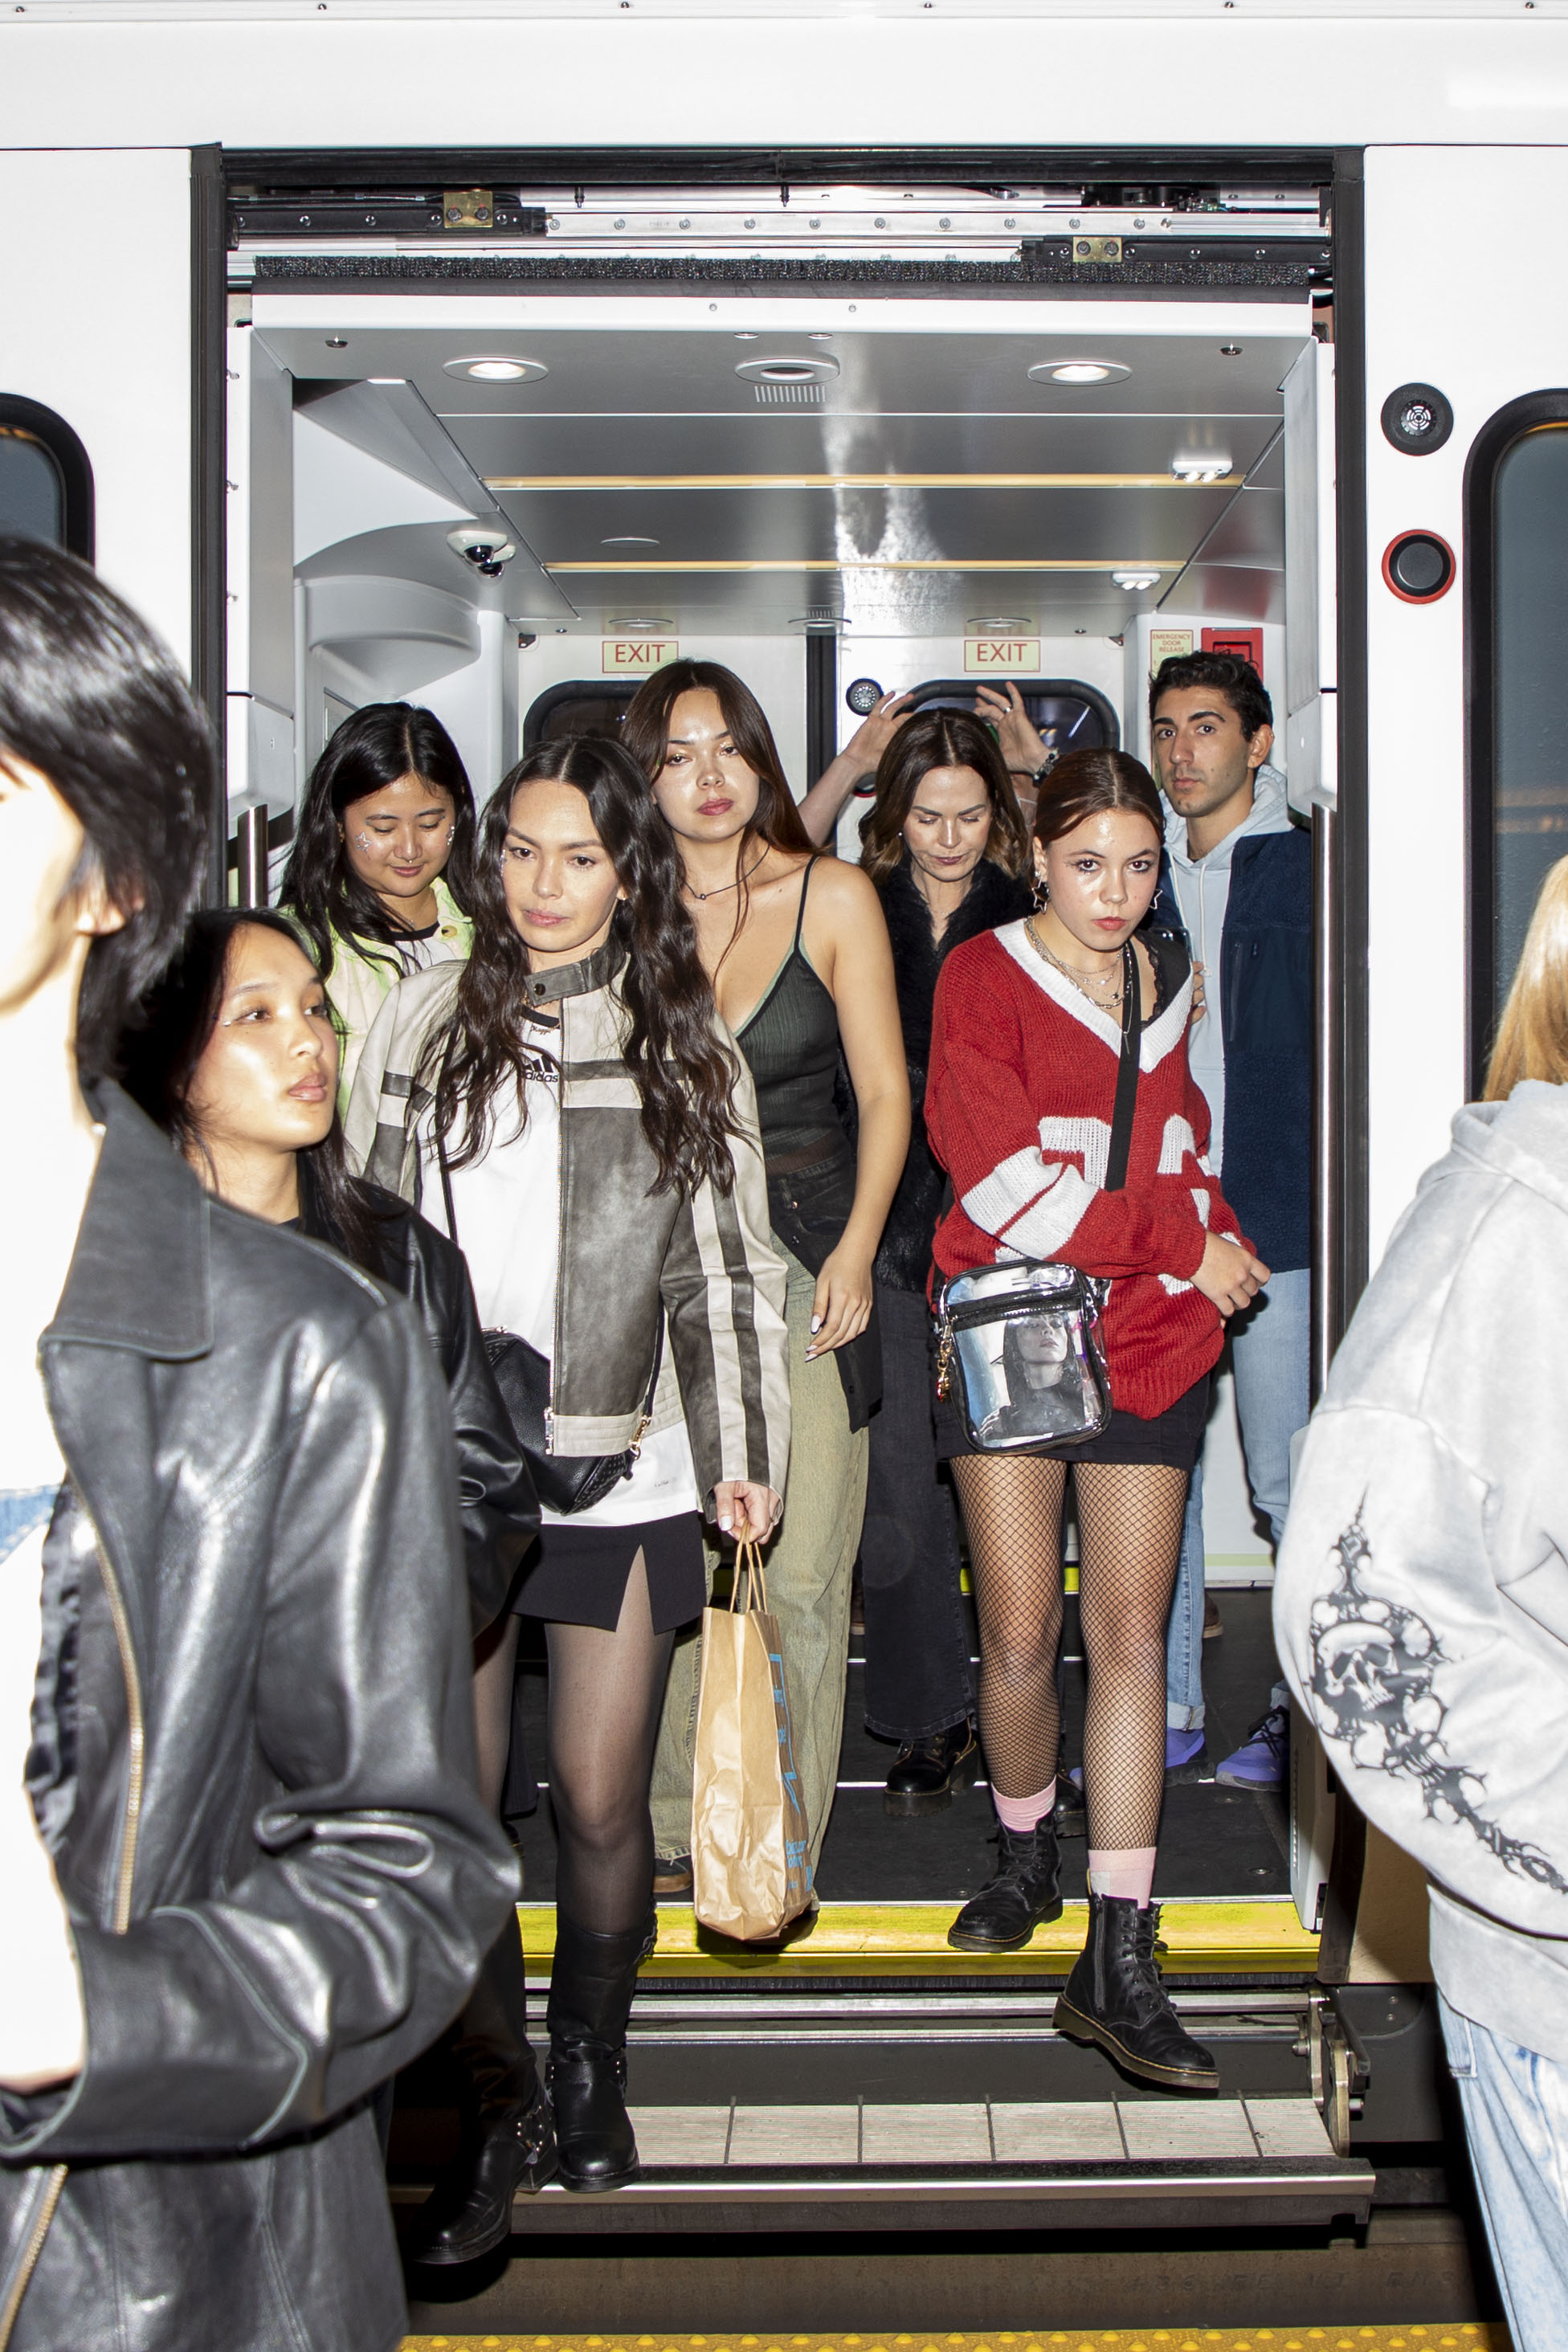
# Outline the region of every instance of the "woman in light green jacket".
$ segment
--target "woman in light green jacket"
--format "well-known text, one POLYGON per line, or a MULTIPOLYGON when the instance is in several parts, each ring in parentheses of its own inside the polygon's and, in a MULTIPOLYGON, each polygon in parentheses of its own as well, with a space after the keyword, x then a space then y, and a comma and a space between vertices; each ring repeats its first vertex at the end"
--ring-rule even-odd
POLYGON ((469 886, 475 821, 473 797, 463 762, 448 733, 431 711, 404 703, 379 703, 361 708, 337 728, 312 772, 280 897, 281 907, 299 923, 322 974, 341 1038, 340 1107, 345 1109, 361 1050, 386 994, 403 977, 443 961, 466 960, 472 947, 469 886))

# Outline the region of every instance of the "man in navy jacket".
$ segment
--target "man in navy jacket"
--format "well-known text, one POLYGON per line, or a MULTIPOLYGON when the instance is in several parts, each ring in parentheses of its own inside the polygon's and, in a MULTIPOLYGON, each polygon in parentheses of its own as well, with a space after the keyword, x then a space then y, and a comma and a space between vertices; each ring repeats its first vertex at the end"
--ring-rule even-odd
MULTIPOLYGON (((1266 764, 1273 743, 1271 704, 1254 667, 1234 655, 1203 653, 1166 659, 1150 686, 1153 768, 1171 809, 1162 896, 1173 905, 1203 976, 1204 1011, 1189 1038, 1191 1066, 1212 1110, 1211 1162, 1251 1244, 1273 1271, 1264 1298, 1232 1328, 1231 1352, 1250 1494, 1279 1547, 1289 1496, 1289 1441, 1309 1418, 1310 1234, 1312 1038, 1310 836, 1291 819, 1279 774, 1266 764)), ((1204 1566, 1201 1460, 1193 1478, 1168 1640, 1167 1767, 1191 1762, 1204 1745, 1201 1668, 1204 1566)), ((1268 1708, 1242 1748, 1216 1767, 1216 1780, 1246 1787, 1277 1785, 1283 1780, 1288 1721, 1284 1686, 1276 1685, 1268 1708)))

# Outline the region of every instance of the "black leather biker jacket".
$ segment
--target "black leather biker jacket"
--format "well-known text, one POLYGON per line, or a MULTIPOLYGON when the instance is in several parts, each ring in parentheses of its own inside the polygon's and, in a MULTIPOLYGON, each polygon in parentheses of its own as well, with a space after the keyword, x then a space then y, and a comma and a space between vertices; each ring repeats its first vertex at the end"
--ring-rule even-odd
POLYGON ((59 1309, 39 1343, 48 1403, 69 1476, 45 1546, 44 1629, 26 1779, 71 1919, 86 2016, 85 2068, 62 2091, 0 2097, 0 2341, 12 2352, 391 2351, 405 2328, 402 2286, 368 2095, 433 2040, 459 2006, 516 1894, 515 1862, 474 1790, 469 1630, 447 1398, 426 1337, 407 1307, 330 1251, 215 1202, 126 1097, 104 1087, 105 1139, 59 1309))

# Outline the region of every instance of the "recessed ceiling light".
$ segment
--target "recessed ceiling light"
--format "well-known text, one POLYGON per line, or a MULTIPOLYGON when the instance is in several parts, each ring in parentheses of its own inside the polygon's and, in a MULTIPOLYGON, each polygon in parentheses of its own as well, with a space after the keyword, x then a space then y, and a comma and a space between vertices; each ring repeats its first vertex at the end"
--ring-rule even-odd
POLYGON ((752 383, 797 384, 826 382, 837 376, 840 371, 837 360, 826 352, 808 355, 775 355, 738 362, 735 369, 737 375, 752 383))
POLYGON ((1127 569, 1113 572, 1111 575, 1114 583, 1124 590, 1131 592, 1145 591, 1156 585, 1161 575, 1157 570, 1127 569))
POLYGON ((1050 383, 1069 388, 1097 385, 1127 379, 1132 371, 1125 364, 1096 358, 1084 357, 1041 362, 1030 366, 1027 372, 1029 380, 1037 383, 1050 383))
POLYGON ((993 615, 970 615, 966 625, 972 628, 990 632, 1013 632, 1029 629, 1032 625, 1028 617, 1014 614, 993 615))
POLYGON ((536 381, 546 376, 550 371, 544 363, 531 359, 503 356, 478 356, 455 359, 444 362, 444 372, 453 375, 485 382, 536 381))
POLYGON ((826 331, 817 331, 812 332, 807 338, 817 342, 831 341, 831 334, 826 331))
POLYGON ((605 547, 639 547, 657 548, 661 542, 656 538, 644 535, 622 534, 604 538, 600 543, 605 547))
POLYGON ((642 614, 617 614, 610 617, 608 626, 613 630, 644 632, 662 631, 674 627, 671 616, 642 614))
POLYGON ((742 331, 735 334, 734 340, 742 341, 754 341, 760 339, 756 332, 749 331, 742 331))
POLYGON ((1173 458, 1171 469, 1173 477, 1181 482, 1195 485, 1210 485, 1222 479, 1231 472, 1231 461, 1228 455, 1205 454, 1194 456, 1178 456, 1173 458))

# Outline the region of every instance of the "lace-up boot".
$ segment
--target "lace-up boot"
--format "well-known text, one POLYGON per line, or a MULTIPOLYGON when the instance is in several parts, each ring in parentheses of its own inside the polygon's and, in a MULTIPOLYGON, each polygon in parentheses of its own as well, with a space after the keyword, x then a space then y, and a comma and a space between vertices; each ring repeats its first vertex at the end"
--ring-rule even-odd
POLYGON ((1016 1949, 1027 1943, 1036 1927, 1059 1918, 1063 1907, 1059 1886, 1059 1852, 1054 1829, 1048 1817, 1029 1832, 1016 1832, 998 1824, 998 1866, 987 1886, 963 1907, 948 1934, 948 1943, 956 1949, 986 1952, 1016 1949))
POLYGON ((547 2016, 552 2044, 545 2076, 553 2111, 561 2180, 571 2191, 595 2192, 622 2187, 637 2178, 640 2163, 625 2099, 626 2025, 640 1962, 652 1948, 657 1931, 652 1913, 646 1927, 616 1935, 589 1931, 559 1911, 547 2016))
POLYGON ((979 1749, 972 1724, 966 1721, 918 1740, 907 1741, 900 1748, 886 1781, 883 1810, 891 1816, 929 1814, 950 1808, 954 1789, 974 1780, 979 1761, 979 1749))
POLYGON ((1096 2042, 1127 2072, 1168 2088, 1198 2093, 1217 2091, 1219 2078, 1213 2055, 1189 2036, 1175 2017, 1153 1953, 1160 1907, 1140 1908, 1134 1900, 1090 1895, 1089 1938, 1055 2007, 1055 2029, 1074 2039, 1096 2042))

